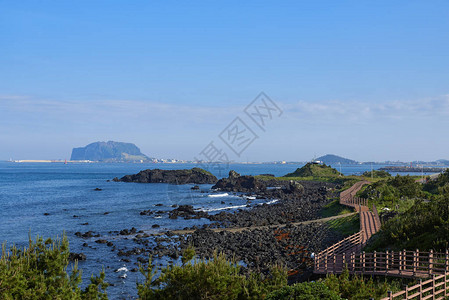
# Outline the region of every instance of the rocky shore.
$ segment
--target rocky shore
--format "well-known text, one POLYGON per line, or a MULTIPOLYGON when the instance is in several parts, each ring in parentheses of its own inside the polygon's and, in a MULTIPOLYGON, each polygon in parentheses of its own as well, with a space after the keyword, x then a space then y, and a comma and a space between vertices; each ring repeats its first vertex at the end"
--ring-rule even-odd
MULTIPOLYGON (((307 278, 313 265, 313 253, 319 252, 342 238, 340 234, 334 232, 321 222, 302 224, 293 224, 305 221, 318 219, 320 210, 335 196, 336 184, 322 182, 282 180, 265 176, 261 179, 253 176, 242 176, 234 171, 230 172, 228 177, 218 180, 201 170, 195 168, 191 170, 164 171, 160 170, 146 170, 134 175, 128 175, 114 181, 133 182, 157 182, 198 184, 215 182, 212 190, 235 193, 243 197, 250 208, 214 214, 195 209, 190 205, 173 205, 173 210, 165 211, 151 209, 140 212, 140 215, 164 217, 171 219, 209 219, 213 223, 204 225, 200 228, 194 227, 184 233, 170 231, 160 234, 151 234, 135 228, 109 232, 109 238, 92 231, 75 233, 84 242, 83 246, 93 248, 89 244, 95 243, 95 247, 107 247, 116 253, 122 262, 135 264, 130 271, 137 271, 138 264, 147 264, 149 256, 169 263, 176 261, 189 246, 193 246, 199 258, 209 258, 213 256, 214 251, 223 252, 229 259, 233 258, 244 266, 246 271, 268 272, 271 266, 278 264, 287 267, 291 279, 300 280, 307 278), (254 199, 264 199, 273 204, 251 205, 254 199), (129 240, 124 247, 122 243, 117 243, 116 239, 129 240), (222 228, 219 230, 210 230, 218 227, 222 228)), ((154 223, 153 228, 160 227, 154 223)), ((198 193, 203 192, 195 187, 198 193)))
POLYGON ((126 175, 121 178, 114 178, 113 181, 118 182, 154 183, 186 184, 213 184, 217 182, 217 178, 210 173, 200 168, 191 168, 193 169, 175 170, 147 169, 139 172, 139 173, 131 175, 126 175))

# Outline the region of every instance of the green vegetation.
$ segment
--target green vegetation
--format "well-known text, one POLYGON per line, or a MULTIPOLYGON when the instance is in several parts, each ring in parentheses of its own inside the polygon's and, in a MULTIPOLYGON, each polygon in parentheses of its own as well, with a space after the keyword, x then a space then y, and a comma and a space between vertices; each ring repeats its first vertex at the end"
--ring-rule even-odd
POLYGON ((443 251, 448 248, 449 236, 449 193, 437 199, 426 202, 421 200, 417 201, 410 209, 389 220, 383 225, 382 229, 373 240, 367 251, 389 248, 397 250, 405 249, 410 250, 420 249, 421 250, 428 250, 433 249, 437 251, 443 251))
POLYGON ((436 180, 432 180, 425 184, 423 188, 423 190, 433 194, 449 193, 449 169, 444 172, 444 173, 440 174, 436 180))
POLYGON ((141 299, 199 299, 264 299, 268 300, 285 299, 311 300, 328 299, 367 299, 371 298, 378 299, 385 296, 388 290, 399 291, 404 280, 394 280, 366 278, 359 276, 350 276, 347 270, 341 276, 330 275, 315 282, 298 283, 290 286, 287 285, 287 273, 284 268, 277 266, 272 267, 269 277, 258 273, 243 274, 234 260, 228 261, 223 254, 215 254, 211 260, 199 260, 194 258, 195 252, 193 248, 189 248, 183 254, 181 266, 171 265, 162 269, 159 277, 154 279, 155 271, 150 261, 149 267, 146 271, 141 267, 141 271, 145 278, 145 282, 137 284, 138 294, 141 299))
POLYGON ((367 171, 362 174, 362 176, 366 177, 381 178, 387 178, 391 177, 391 174, 389 172, 381 170, 374 170, 372 171, 367 171))
POLYGON ((360 229, 360 219, 358 214, 354 214, 346 217, 337 219, 331 220, 327 222, 328 227, 333 230, 344 236, 348 236, 358 232, 360 229))
POLYGON ((354 210, 346 206, 340 204, 338 199, 331 202, 324 206, 320 212, 320 216, 323 218, 340 215, 346 214, 354 212, 354 210))
POLYGON ((373 279, 372 277, 366 278, 362 276, 356 275, 351 276, 346 269, 341 275, 336 275, 330 274, 322 281, 330 290, 336 292, 343 299, 358 300, 372 299, 380 299, 387 296, 387 291, 391 291, 396 292, 402 290, 402 283, 414 282, 407 279, 387 279, 384 277, 378 277, 373 279))
POLYGON ((344 176, 336 170, 324 164, 317 164, 309 163, 304 166, 291 173, 285 175, 281 177, 273 177, 260 175, 255 177, 261 180, 269 181, 274 179, 277 180, 284 180, 307 181, 312 181, 329 182, 339 184, 348 184, 348 187, 352 185, 358 181, 360 181, 360 177, 356 176, 344 176))
POLYGON ((390 178, 384 180, 380 180, 375 182, 361 190, 358 194, 358 196, 368 199, 370 205, 375 204, 379 209, 383 208, 387 208, 390 210, 398 211, 402 212, 408 210, 414 203, 416 199, 421 199, 426 196, 421 189, 421 184, 416 182, 414 178, 410 176, 398 176, 390 178))
POLYGON ((215 176, 213 174, 208 171, 201 168, 195 167, 190 170, 188 171, 194 172, 192 171, 197 171, 207 175, 215 176))
POLYGON ((266 300, 282 300, 286 299, 305 300, 318 300, 325 299, 334 300, 338 300, 342 299, 337 292, 331 290, 322 282, 306 282, 284 287, 269 294, 266 298, 266 300))
POLYGON ((434 180, 424 185, 416 182, 415 178, 408 176, 398 176, 373 183, 361 192, 359 196, 367 198, 379 208, 388 207, 388 211, 380 213, 384 220, 381 231, 372 238, 365 250, 367 251, 391 249, 396 250, 406 249, 411 250, 419 249, 423 251, 433 249, 437 251, 443 251, 448 248, 449 240, 449 171, 447 171, 434 180))
POLYGON ((53 241, 48 238, 44 243, 43 239, 38 237, 35 242, 29 241, 29 247, 20 250, 13 246, 8 252, 5 243, 2 247, 2 255, 0 261, 0 299, 107 299, 107 295, 105 291, 108 285, 104 280, 105 275, 102 271, 99 276, 91 278, 91 283, 83 290, 80 289, 81 279, 81 272, 75 263, 70 274, 66 273, 69 262, 69 244, 65 234, 62 240, 53 241))
POLYGON ((267 296, 266 300, 289 299, 303 300, 310 299, 347 299, 351 300, 380 299, 387 296, 388 291, 396 292, 402 290, 403 284, 413 285, 416 281, 408 279, 394 279, 382 277, 371 277, 367 278, 357 275, 351 276, 346 269, 341 275, 328 275, 324 278, 314 282, 310 282, 298 283, 291 286, 284 287, 271 293, 267 296))
POLYGON ((308 163, 307 164, 300 168, 299 168, 295 171, 284 176, 282 177, 331 177, 342 176, 342 174, 340 173, 335 169, 331 167, 324 164, 320 164, 308 163))
POLYGON ((143 299, 241 299, 264 299, 267 294, 273 291, 281 288, 287 285, 287 271, 283 268, 279 266, 273 266, 269 276, 265 276, 259 273, 251 273, 248 275, 241 274, 240 266, 233 260, 228 262, 224 254, 217 254, 216 252, 211 260, 201 260, 194 258, 194 251, 191 249, 183 253, 183 265, 170 265, 162 269, 159 278, 153 279, 155 271, 150 261, 147 271, 141 267, 141 272, 145 277, 145 283, 137 283, 138 293, 139 297, 143 299))

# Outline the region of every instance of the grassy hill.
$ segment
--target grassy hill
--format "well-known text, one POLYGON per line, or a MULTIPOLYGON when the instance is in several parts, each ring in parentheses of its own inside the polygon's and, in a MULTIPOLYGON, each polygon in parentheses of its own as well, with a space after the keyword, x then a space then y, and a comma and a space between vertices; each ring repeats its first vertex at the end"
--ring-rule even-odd
POLYGON ((306 165, 302 167, 291 173, 285 175, 282 177, 335 177, 342 176, 342 174, 335 169, 325 164, 320 165, 322 164, 307 163, 306 165))

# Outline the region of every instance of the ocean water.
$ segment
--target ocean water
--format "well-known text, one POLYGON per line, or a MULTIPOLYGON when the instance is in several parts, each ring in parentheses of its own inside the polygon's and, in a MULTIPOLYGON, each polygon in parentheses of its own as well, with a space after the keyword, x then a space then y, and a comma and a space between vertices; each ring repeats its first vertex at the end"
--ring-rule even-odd
MULTIPOLYGON (((146 184, 106 182, 113 178, 135 173, 147 168, 174 169, 194 168, 195 164, 100 164, 24 163, 0 162, 0 242, 22 246, 27 245, 29 234, 33 239, 38 235, 45 237, 61 236, 64 231, 69 240, 71 252, 83 252, 88 258, 78 264, 83 271, 83 283, 88 283, 91 274, 98 274, 103 267, 106 272, 106 280, 114 285, 108 288, 108 293, 111 299, 128 299, 136 297, 136 280, 143 280, 139 273, 126 272, 127 278, 119 278, 126 273, 113 271, 123 267, 130 269, 134 268, 135 257, 131 258, 131 263, 126 263, 107 245, 93 242, 99 238, 84 239, 74 236, 76 232, 93 231, 100 234, 101 238, 113 242, 118 249, 131 249, 139 246, 130 239, 109 232, 134 228, 151 233, 206 224, 209 220, 185 220, 181 218, 174 220, 168 219, 165 213, 160 216, 141 216, 139 212, 147 209, 166 211, 173 210, 172 205, 188 204, 211 213, 215 213, 225 210, 231 211, 246 206, 246 199, 230 193, 217 193, 210 190, 211 185, 200 185, 200 191, 191 191, 192 185, 146 184), (160 228, 152 228, 156 223, 160 228), (88 248, 82 245, 87 242, 88 248), (94 191, 99 187, 102 191, 94 191)), ((279 176, 292 172, 301 165, 248 164, 235 164, 224 170, 209 170, 218 177, 225 177, 231 168, 243 175, 253 175, 269 173, 279 176)), ((358 165, 340 166, 345 175, 362 173, 371 170, 371 166, 358 165)), ((270 200, 257 200, 252 203, 259 204, 270 200)), ((375 170, 383 166, 376 164, 375 170)))

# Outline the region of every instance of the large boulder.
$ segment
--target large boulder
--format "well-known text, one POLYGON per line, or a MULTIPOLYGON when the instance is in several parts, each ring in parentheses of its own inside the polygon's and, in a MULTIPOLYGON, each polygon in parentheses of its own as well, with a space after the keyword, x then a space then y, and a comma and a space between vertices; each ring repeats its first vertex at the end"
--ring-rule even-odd
POLYGON ((217 182, 217 178, 209 172, 206 171, 200 168, 191 168, 193 169, 173 170, 149 169, 141 171, 136 174, 123 176, 121 179, 115 178, 114 177, 113 181, 131 182, 144 183, 159 183, 182 184, 213 184, 217 182))
POLYGON ((266 184, 262 181, 258 179, 253 176, 243 176, 232 170, 229 173, 229 177, 221 179, 211 188, 216 189, 221 191, 242 192, 249 192, 254 193, 261 192, 266 190, 266 184))

